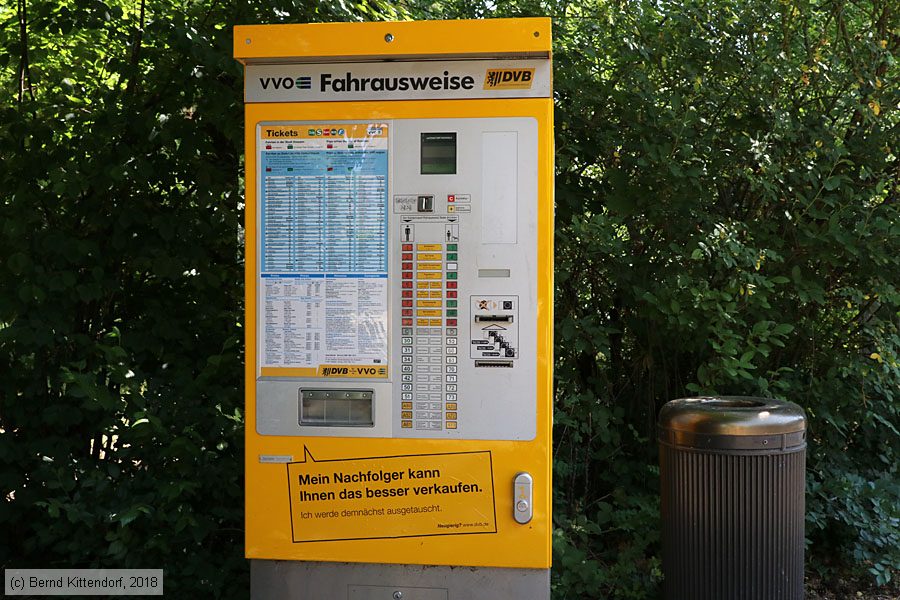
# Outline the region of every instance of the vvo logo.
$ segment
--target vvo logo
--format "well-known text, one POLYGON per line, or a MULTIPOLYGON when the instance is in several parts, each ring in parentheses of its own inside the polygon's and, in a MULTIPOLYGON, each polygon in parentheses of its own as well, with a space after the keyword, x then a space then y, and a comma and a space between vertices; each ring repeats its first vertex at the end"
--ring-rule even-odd
POLYGON ((298 77, 260 77, 259 82, 263 90, 273 89, 276 90, 286 90, 290 89, 311 90, 311 76, 300 76, 298 77))
POLYGON ((535 68, 528 68, 526 69, 487 69, 483 87, 483 89, 489 90, 510 89, 531 89, 534 79, 535 68))

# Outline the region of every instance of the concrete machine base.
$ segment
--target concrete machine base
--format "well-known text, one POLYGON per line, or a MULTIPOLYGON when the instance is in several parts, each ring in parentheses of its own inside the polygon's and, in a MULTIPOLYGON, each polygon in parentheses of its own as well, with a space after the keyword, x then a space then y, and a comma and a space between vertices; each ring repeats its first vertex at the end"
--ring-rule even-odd
POLYGON ((550 595, 550 569, 521 569, 379 564, 251 560, 251 600, 548 600, 550 595))

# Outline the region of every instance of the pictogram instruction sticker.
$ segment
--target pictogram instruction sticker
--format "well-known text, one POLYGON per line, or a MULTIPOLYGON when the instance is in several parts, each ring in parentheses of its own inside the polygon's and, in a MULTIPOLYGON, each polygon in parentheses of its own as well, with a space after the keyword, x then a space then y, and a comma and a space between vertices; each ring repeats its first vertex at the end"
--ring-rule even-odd
POLYGON ((304 460, 287 464, 289 484, 291 532, 293 543, 328 541, 497 533, 491 451, 317 460, 304 448, 304 460))

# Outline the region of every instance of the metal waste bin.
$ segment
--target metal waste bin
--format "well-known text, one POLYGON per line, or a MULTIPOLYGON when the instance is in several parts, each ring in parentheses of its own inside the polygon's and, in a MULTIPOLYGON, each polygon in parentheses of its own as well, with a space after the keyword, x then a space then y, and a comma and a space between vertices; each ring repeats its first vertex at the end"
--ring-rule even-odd
POLYGON ((804 596, 804 543, 806 424, 803 409, 794 403, 750 397, 703 397, 673 400, 662 408, 658 421, 660 460, 664 595, 665 600, 802 600, 804 596))

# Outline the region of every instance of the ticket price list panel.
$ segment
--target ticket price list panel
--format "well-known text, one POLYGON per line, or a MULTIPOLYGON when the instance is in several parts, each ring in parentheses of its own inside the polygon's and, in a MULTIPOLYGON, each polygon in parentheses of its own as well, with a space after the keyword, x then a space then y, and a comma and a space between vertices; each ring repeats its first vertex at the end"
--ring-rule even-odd
POLYGON ((386 376, 388 347, 387 330, 388 126, 365 124, 280 124, 259 126, 258 138, 260 261, 260 354, 262 367, 298 367, 310 370, 309 375, 321 375, 323 366, 380 365, 379 375, 386 376))
MULTIPOLYGON (((351 173, 338 175, 270 175, 265 177, 266 200, 263 245, 264 260, 263 267, 266 272, 376 272, 385 271, 384 207, 382 199, 386 188, 386 177, 382 175, 355 175, 351 173)), ((268 164, 284 161, 284 157, 274 157, 268 164)))
POLYGON ((401 372, 401 428, 427 431, 454 430, 458 427, 459 404, 458 399, 458 245, 455 231, 441 226, 440 234, 421 241, 413 242, 405 230, 401 232, 401 286, 401 372))

